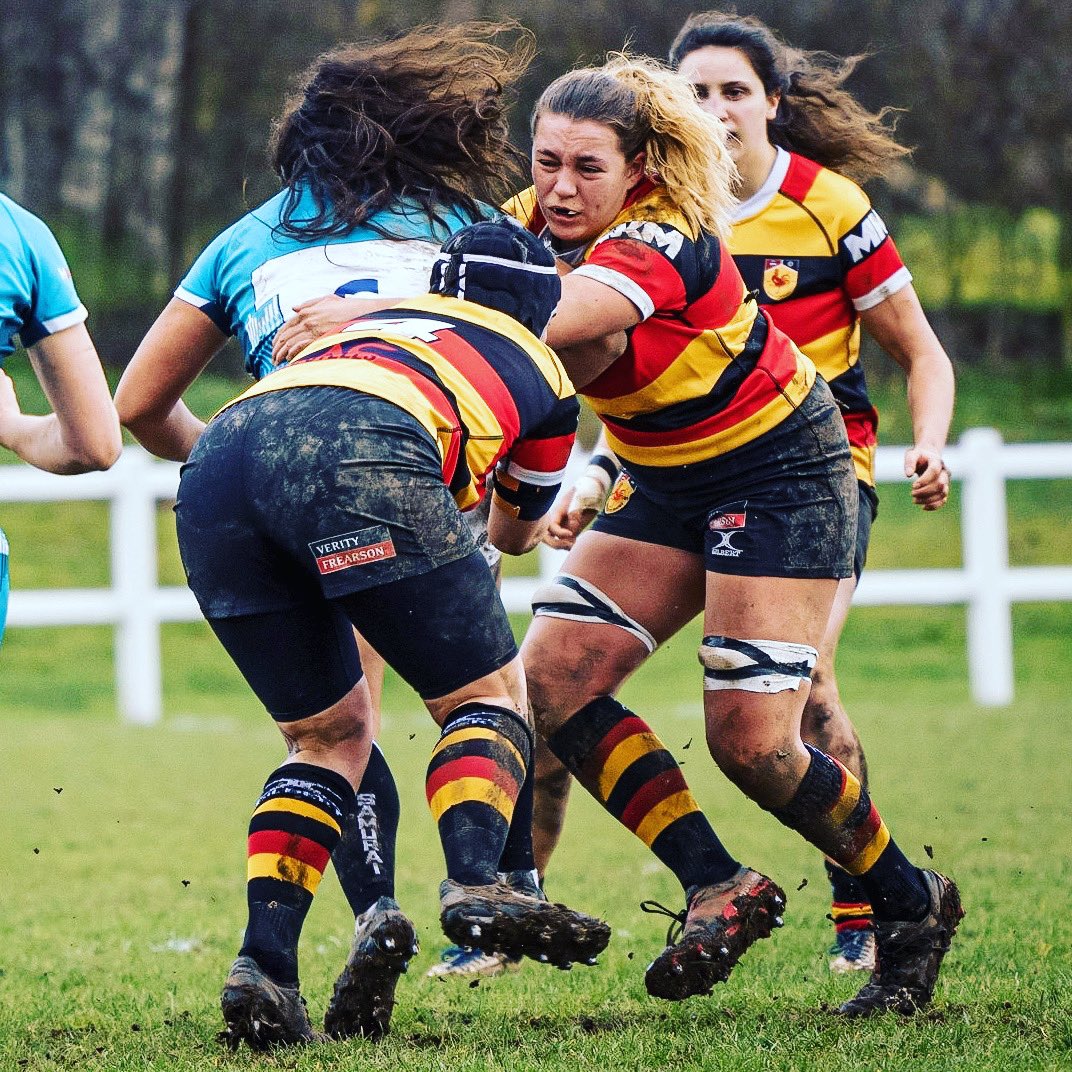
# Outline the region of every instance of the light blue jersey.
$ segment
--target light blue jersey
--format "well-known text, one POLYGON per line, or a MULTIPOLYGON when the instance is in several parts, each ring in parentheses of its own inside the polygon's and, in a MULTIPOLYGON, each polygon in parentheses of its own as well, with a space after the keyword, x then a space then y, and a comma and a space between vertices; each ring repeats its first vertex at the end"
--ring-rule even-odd
MULTIPOLYGON (((472 221, 450 210, 440 212, 449 226, 434 226, 416 205, 377 213, 371 221, 399 238, 389 239, 365 223, 342 235, 309 239, 296 238, 279 231, 280 216, 287 196, 285 189, 218 235, 199 256, 174 293, 176 297, 202 310, 224 333, 238 337, 245 354, 247 371, 257 380, 273 370, 271 351, 276 332, 300 302, 330 294, 410 297, 427 291, 432 264, 444 239, 472 221)), ((314 216, 313 197, 305 189, 292 218, 299 220, 314 216)))
MULTIPOLYGON (((67 263, 52 233, 41 220, 4 195, 0 193, 0 369, 15 348, 17 335, 24 347, 30 347, 50 335, 85 321, 88 312, 78 298, 67 263)), ((9 594, 8 541, 0 529, 0 644, 3 637, 9 594)))
POLYGON ((85 321, 87 313, 75 290, 67 263, 52 233, 41 220, 4 195, 0 193, 0 368, 15 348, 15 335, 26 348, 55 333, 85 321))

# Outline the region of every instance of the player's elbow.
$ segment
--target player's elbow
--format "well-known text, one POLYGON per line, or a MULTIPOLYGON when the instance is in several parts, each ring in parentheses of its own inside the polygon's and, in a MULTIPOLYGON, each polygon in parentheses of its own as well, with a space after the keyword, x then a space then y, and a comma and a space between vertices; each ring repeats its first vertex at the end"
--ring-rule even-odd
POLYGON ((541 541, 545 526, 545 519, 526 521, 501 516, 497 517, 494 508, 488 527, 488 538, 492 545, 505 554, 516 556, 522 555, 534 549, 541 541))
POLYGON ((98 430, 96 434, 86 437, 71 447, 68 469, 69 473, 81 473, 107 470, 118 460, 122 451, 122 439, 118 419, 111 426, 98 430))

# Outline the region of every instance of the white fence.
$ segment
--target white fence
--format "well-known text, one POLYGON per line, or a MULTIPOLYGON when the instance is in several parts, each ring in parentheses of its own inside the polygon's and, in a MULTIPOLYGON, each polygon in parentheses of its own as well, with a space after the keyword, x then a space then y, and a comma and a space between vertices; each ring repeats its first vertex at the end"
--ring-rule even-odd
MULTIPOLYGON (((0 502, 110 500, 111 587, 103 589, 29 590, 11 592, 9 626, 20 627, 109 624, 116 627, 115 656, 118 706, 125 720, 148 724, 159 720, 162 711, 160 623, 197 620, 201 616, 190 592, 184 587, 159 587, 156 550, 156 504, 175 496, 179 465, 156 461, 138 447, 130 447, 109 472, 62 478, 23 466, 0 466, 0 502)), ((966 604, 969 671, 973 698, 982 705, 999 706, 1011 702, 1014 695, 1011 604, 1022 601, 1072 601, 1072 566, 1009 567, 1005 485, 1008 479, 1072 479, 1072 444, 1006 445, 993 429, 973 429, 945 453, 947 461, 961 488, 962 569, 870 570, 864 574, 855 602, 868 605, 966 604)), ((538 578, 508 578, 503 585, 503 599, 509 610, 525 611, 538 578)), ((877 473, 879 483, 902 481, 903 447, 885 447, 878 450, 877 473)), ((553 574, 561 555, 541 547, 540 570, 544 577, 553 574)), ((15 556, 31 551, 15 546, 15 556)))

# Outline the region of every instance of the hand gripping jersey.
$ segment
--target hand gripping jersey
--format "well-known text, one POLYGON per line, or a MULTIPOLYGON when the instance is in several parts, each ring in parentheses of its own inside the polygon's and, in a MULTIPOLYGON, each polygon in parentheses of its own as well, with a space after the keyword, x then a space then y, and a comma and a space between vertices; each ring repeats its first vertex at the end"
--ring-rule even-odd
MULTIPOLYGON (((446 224, 433 226, 422 211, 406 204, 377 213, 367 222, 342 235, 306 239, 283 233, 278 226, 288 192, 284 190, 227 228, 206 247, 175 291, 175 296, 204 311, 223 332, 238 338, 244 350, 247 371, 257 380, 273 370, 271 351, 275 333, 300 302, 330 294, 405 296, 427 292, 430 270, 442 242, 461 227, 474 222, 444 208, 441 213, 446 224), (386 239, 377 226, 397 237, 386 239)), ((312 195, 302 187, 295 217, 299 220, 313 215, 312 195)))
POLYGON ((829 384, 844 416, 858 478, 873 486, 878 415, 868 396, 863 367, 859 362, 860 313, 877 305, 912 281, 884 224, 861 189, 850 180, 803 157, 779 148, 774 167, 760 191, 736 209, 729 247, 745 281, 776 324, 810 357, 829 384))
POLYGON ((6 196, 0 194, 0 368, 15 346, 14 338, 17 334, 24 347, 30 347, 47 336, 87 320, 87 311, 78 298, 67 263, 52 233, 43 222, 6 196))
MULTIPOLYGON (((585 249, 575 272, 610 286, 631 300, 643 319, 630 333, 626 352, 583 390, 583 396, 606 426, 609 445, 622 460, 645 466, 671 467, 704 461, 743 445, 780 424, 807 395, 814 381, 815 367, 769 321, 749 295, 732 260, 715 235, 695 233, 660 185, 646 180, 635 189, 610 227, 585 249)), ((546 226, 532 188, 510 201, 505 208, 536 234, 544 233, 546 226)))
POLYGON ((230 405, 266 392, 322 385, 345 387, 391 401, 417 419, 437 442, 443 462, 443 478, 461 509, 472 507, 482 499, 488 474, 495 470, 495 497, 505 512, 529 521, 544 516, 559 488, 575 435, 579 408, 571 382, 554 353, 509 316, 474 303, 442 295, 427 295, 400 303, 394 308, 355 319, 339 332, 316 340, 295 360, 250 388, 230 405))

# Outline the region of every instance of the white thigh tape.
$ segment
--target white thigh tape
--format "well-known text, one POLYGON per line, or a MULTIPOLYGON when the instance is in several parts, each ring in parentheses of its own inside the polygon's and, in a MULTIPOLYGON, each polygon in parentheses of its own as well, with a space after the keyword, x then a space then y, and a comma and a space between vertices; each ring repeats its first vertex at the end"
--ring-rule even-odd
POLYGON ((704 669, 704 690, 709 691, 734 689, 751 692, 772 693, 794 690, 804 681, 808 681, 817 658, 817 650, 807 645, 767 640, 742 640, 721 636, 705 636, 698 654, 704 669))
POLYGON ((532 606, 534 615, 555 617, 584 622, 610 624, 625 630, 637 638, 651 654, 657 646, 654 638, 648 630, 627 615, 611 600, 590 583, 566 574, 559 574, 549 583, 540 587, 533 595, 532 606))

